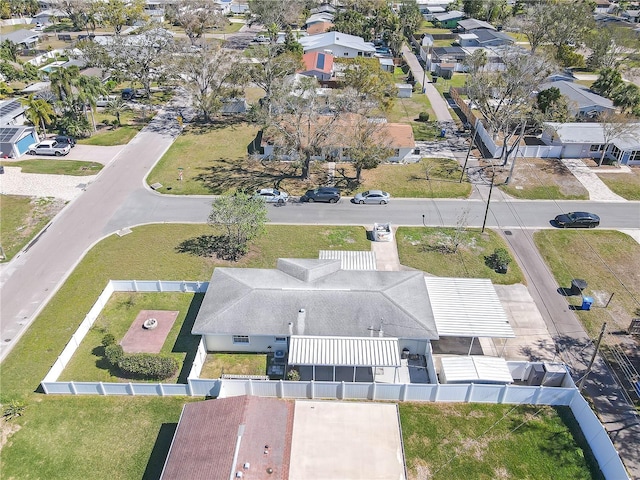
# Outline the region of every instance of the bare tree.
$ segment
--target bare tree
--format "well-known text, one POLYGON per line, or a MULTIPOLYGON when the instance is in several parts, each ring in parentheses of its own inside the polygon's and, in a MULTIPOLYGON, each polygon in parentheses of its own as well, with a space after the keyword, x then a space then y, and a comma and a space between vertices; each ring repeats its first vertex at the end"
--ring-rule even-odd
POLYGON ((525 35, 530 45, 531 53, 534 54, 539 46, 545 41, 547 34, 548 11, 549 5, 544 3, 537 3, 528 8, 524 14, 512 18, 509 23, 511 27, 515 28, 521 33, 525 35))
POLYGON ((73 25, 77 30, 81 30, 85 28, 88 13, 94 2, 93 0, 89 1, 85 0, 54 0, 51 6, 65 13, 71 21, 73 25))
POLYGON ((184 52, 178 56, 177 67, 181 74, 182 82, 187 90, 192 94, 194 108, 198 111, 204 121, 208 121, 221 109, 223 98, 235 98, 241 95, 247 79, 246 72, 246 65, 237 54, 231 51, 222 49, 218 43, 204 44, 197 52, 184 52))
POLYGON ((532 94, 549 74, 552 68, 550 61, 546 61, 538 56, 529 54, 518 49, 512 49, 503 54, 504 70, 498 71, 490 70, 480 61, 469 63, 469 76, 467 80, 467 93, 470 99, 484 117, 488 129, 494 138, 499 138, 503 145, 501 154, 502 165, 506 165, 510 155, 519 143, 520 137, 509 147, 509 142, 518 131, 522 132, 521 126, 529 116, 534 106, 535 98, 532 94))
POLYGON ((393 150, 390 145, 390 142, 386 134, 386 124, 380 124, 372 121, 364 115, 352 115, 351 127, 346 132, 344 145, 348 146, 348 156, 356 171, 356 183, 360 183, 362 170, 367 170, 375 168, 387 159, 392 156, 393 150))
POLYGON ((192 45, 196 45, 196 41, 201 38, 207 29, 224 27, 228 22, 226 18, 216 7, 216 3, 206 0, 185 0, 168 8, 167 17, 175 24, 183 28, 192 45))
POLYGON ((303 0, 249 0, 249 5, 252 16, 252 20, 266 26, 275 25, 279 28, 283 28, 286 25, 299 23, 302 17, 303 12, 310 2, 303 0))
POLYGON ((598 161, 598 166, 601 166, 604 160, 607 151, 612 143, 617 139, 624 139, 625 137, 636 138, 638 127, 637 119, 624 114, 612 113, 606 113, 600 116, 600 120, 602 127, 604 143, 602 149, 600 157, 598 161))

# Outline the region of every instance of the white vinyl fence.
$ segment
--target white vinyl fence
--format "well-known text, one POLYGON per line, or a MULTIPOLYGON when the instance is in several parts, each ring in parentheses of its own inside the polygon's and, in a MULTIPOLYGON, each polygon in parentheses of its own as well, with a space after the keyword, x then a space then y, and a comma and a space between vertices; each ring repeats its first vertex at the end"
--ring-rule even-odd
MULTIPOLYGON (((616 480, 629 478, 615 448, 600 421, 570 380, 565 381, 562 387, 484 384, 396 384, 300 381, 277 381, 242 379, 198 379, 207 354, 203 339, 199 343, 194 361, 186 384, 140 383, 131 382, 121 383, 56 381, 113 293, 117 291, 140 292, 168 292, 205 293, 209 282, 131 281, 110 281, 41 383, 43 390, 46 394, 90 395, 169 396, 229 397, 247 395, 282 398, 371 400, 386 401, 465 402, 569 406, 573 413, 605 477, 616 480)), ((526 376, 528 362, 509 362, 513 378, 523 380, 526 376)))

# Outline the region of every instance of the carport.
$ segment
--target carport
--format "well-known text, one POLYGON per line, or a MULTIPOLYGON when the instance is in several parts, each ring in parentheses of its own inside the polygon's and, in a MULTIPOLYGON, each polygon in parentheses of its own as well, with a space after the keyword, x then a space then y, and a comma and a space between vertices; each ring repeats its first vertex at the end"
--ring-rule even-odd
POLYGON ((476 338, 515 338, 515 334, 510 324, 506 313, 491 281, 487 279, 475 279, 432 277, 425 277, 427 288, 439 337, 449 337, 470 338, 469 356, 476 338))
POLYGON ((401 365, 397 338, 377 337, 341 337, 319 336, 291 336, 288 360, 290 366, 308 366, 312 368, 312 379, 316 381, 316 367, 330 367, 332 371, 332 381, 336 381, 336 367, 346 367, 352 369, 352 381, 356 382, 356 372, 358 367, 372 368, 374 382, 378 369, 393 368, 393 376, 394 382, 398 377, 398 369, 401 365))

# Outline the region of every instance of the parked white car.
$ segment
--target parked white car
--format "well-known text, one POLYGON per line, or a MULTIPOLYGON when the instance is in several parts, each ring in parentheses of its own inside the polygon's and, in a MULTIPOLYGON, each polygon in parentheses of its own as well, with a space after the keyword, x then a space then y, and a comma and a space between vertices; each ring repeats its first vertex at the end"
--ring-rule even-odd
POLYGON ((96 106, 99 107, 106 107, 108 103, 117 99, 118 97, 114 95, 109 95, 105 96, 101 96, 96 99, 96 106))
POLYGON ((66 155, 70 152, 71 148, 70 144, 60 144, 54 140, 44 140, 36 144, 31 144, 28 148, 28 153, 32 155, 50 155, 61 156, 66 155))
POLYGON ((289 197, 288 193, 271 188, 264 188, 259 190, 258 190, 254 196, 254 198, 259 198, 263 200, 268 203, 275 203, 282 204, 286 202, 289 197))

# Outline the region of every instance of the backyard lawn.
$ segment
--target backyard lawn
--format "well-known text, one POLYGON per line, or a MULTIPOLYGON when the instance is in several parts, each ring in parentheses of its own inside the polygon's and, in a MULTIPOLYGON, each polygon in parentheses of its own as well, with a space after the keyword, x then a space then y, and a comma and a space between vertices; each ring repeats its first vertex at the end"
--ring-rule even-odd
POLYGON ((224 374, 247 375, 266 375, 267 369, 267 355, 251 353, 246 354, 234 353, 213 353, 215 354, 208 354, 199 378, 212 379, 220 378, 224 374))
POLYGON ((0 245, 3 249, 5 258, 0 258, 0 262, 6 262, 10 260, 64 207, 65 201, 53 198, 31 197, 12 195, 0 195, 0 245))
MULTIPOLYGON (((506 274, 497 273, 489 266, 485 262, 486 257, 490 256, 498 248, 508 248, 498 234, 490 230, 485 231, 486 235, 481 234, 479 229, 458 230, 454 228, 414 227, 399 227, 396 233, 399 258, 401 264, 422 270, 436 276, 467 278, 489 278, 494 284, 505 284, 526 283, 523 275, 515 260, 510 263, 506 274)), ((465 213, 461 209, 461 216, 465 213)), ((430 213, 430 218, 435 215, 430 213)))
POLYGON ((399 403, 399 409, 406 462, 410 480, 432 479, 436 480, 463 479, 485 480, 504 479, 599 479, 603 478, 591 453, 569 409, 565 407, 556 409, 546 406, 521 406, 485 404, 399 403))
POLYGON ((114 334, 116 343, 120 343, 141 310, 156 310, 179 311, 178 315, 159 353, 172 356, 179 362, 181 369, 171 378, 162 381, 165 383, 185 383, 190 369, 193 356, 199 340, 197 336, 191 335, 191 328, 195 320, 203 295, 179 293, 143 293, 115 292, 85 337, 59 378, 60 381, 79 381, 126 382, 131 380, 119 376, 119 372, 104 359, 104 348, 101 343, 105 334, 114 334))

